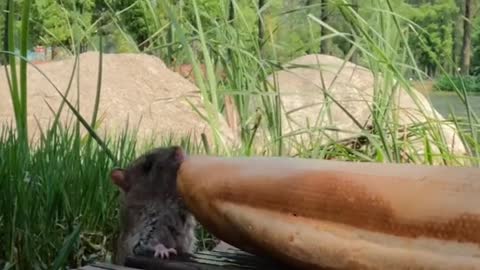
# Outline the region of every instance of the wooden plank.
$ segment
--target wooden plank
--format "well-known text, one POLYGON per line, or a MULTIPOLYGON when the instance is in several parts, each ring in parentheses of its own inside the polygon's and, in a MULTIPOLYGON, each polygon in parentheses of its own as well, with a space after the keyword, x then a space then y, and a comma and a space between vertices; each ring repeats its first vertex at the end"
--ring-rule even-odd
POLYGON ((212 251, 200 251, 190 255, 182 255, 174 257, 168 260, 164 260, 156 258, 144 257, 127 257, 126 262, 124 266, 116 265, 105 263, 97 263, 77 269, 80 270, 165 270, 281 270, 292 269, 281 265, 267 259, 255 256, 230 245, 225 244, 220 246, 212 251))
POLYGON ((132 268, 119 265, 113 265, 115 264, 97 262, 97 263, 79 268, 77 269, 80 270, 141 270, 138 268, 132 268))
POLYGON ((142 257, 134 257, 127 258, 126 266, 122 266, 104 263, 97 263, 79 268, 76 270, 152 270, 261 270, 283 270, 288 268, 268 265, 252 264, 252 262, 245 264, 226 259, 215 259, 207 256, 202 260, 197 258, 197 259, 189 261, 167 260, 154 259, 142 257))
POLYGON ((97 268, 97 267, 90 265, 86 265, 88 266, 84 266, 80 268, 75 269, 77 270, 104 270, 100 268, 97 268))
POLYGON ((124 266, 153 270, 218 270, 222 269, 231 270, 276 270, 289 269, 272 261, 249 254, 242 251, 239 253, 234 250, 225 252, 213 251, 198 252, 189 256, 178 257, 172 260, 167 260, 155 259, 144 257, 128 257, 124 266))
POLYGON ((106 263, 102 263, 98 262, 100 263, 95 263, 94 266, 95 266, 102 270, 139 270, 139 268, 133 268, 124 266, 116 265, 106 263))

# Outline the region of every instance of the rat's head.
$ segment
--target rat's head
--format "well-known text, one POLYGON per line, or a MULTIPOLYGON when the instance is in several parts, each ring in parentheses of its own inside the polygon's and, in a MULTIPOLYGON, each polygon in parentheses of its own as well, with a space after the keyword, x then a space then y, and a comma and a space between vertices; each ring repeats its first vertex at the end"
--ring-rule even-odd
POLYGON ((125 168, 117 168, 111 171, 111 179, 114 184, 118 186, 123 193, 126 203, 131 204, 141 205, 151 201, 159 201, 177 198, 176 184, 177 172, 181 164, 185 157, 183 150, 177 146, 171 147, 163 147, 154 149, 146 153, 138 158, 125 168))
POLYGON ((120 237, 117 243, 117 259, 120 263, 126 255, 131 255, 135 246, 140 242, 140 235, 149 234, 152 229, 151 223, 159 216, 163 213, 170 211, 175 211, 183 217, 186 209, 178 193, 176 181, 179 168, 185 157, 183 150, 177 146, 163 147, 154 149, 144 154, 135 160, 125 168, 116 168, 111 171, 111 180, 122 192, 121 196, 120 219, 120 237))

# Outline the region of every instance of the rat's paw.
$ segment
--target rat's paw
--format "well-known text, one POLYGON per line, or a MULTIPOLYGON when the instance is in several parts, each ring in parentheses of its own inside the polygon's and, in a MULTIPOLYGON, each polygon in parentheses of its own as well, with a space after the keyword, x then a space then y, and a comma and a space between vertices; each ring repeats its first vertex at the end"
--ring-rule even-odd
POLYGON ((163 259, 168 259, 171 253, 177 255, 177 253, 176 249, 172 248, 166 248, 163 244, 159 244, 155 246, 154 251, 155 249, 154 257, 159 257, 163 259))

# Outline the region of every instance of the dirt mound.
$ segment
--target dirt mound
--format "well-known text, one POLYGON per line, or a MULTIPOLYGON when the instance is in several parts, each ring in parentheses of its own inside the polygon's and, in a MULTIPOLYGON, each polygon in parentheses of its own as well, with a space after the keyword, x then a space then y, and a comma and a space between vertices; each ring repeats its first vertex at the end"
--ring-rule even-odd
MULTIPOLYGON (((372 114, 371 110, 374 100, 375 79, 371 71, 339 58, 326 55, 314 54, 300 57, 290 62, 295 68, 279 71, 275 75, 281 96, 284 113, 283 131, 287 134, 301 134, 290 138, 306 143, 313 138, 315 143, 325 144, 332 140, 337 141, 347 140, 362 135, 362 129, 358 126, 367 127, 372 126, 372 114), (331 102, 325 102, 324 88, 348 113, 335 103, 331 102), (318 134, 318 132, 307 132, 311 126, 325 129, 318 134), (308 65, 314 67, 304 67, 308 65)), ((433 120, 443 121, 442 116, 432 107, 424 96, 414 89, 411 96, 404 89, 400 89, 393 97, 394 105, 390 108, 395 108, 399 119, 398 123, 401 128, 419 123, 431 122, 440 134, 441 132, 449 151, 459 155, 465 154, 466 150, 455 128, 445 123, 434 125, 433 120)), ((422 158, 425 148, 424 133, 405 135, 405 147, 413 147, 422 158)), ((436 146, 432 145, 432 151, 436 153, 441 152, 436 146)), ((268 80, 273 84, 275 76, 271 75, 268 80)), ((428 138, 434 141, 432 134, 428 134, 428 138)))
MULTIPOLYGON (((202 111, 204 111, 197 87, 177 73, 170 70, 159 58, 143 54, 105 54, 103 58, 103 71, 100 104, 98 117, 101 122, 99 129, 101 134, 108 129, 108 134, 115 134, 121 131, 128 125, 130 130, 138 126, 138 133, 140 137, 148 136, 152 134, 156 136, 167 136, 171 134, 178 136, 185 136, 193 133, 197 137, 204 131, 210 139, 212 134, 208 124, 192 109, 186 98, 202 111)), ((61 102, 61 98, 45 77, 33 67, 28 66, 28 119, 31 136, 39 135, 36 117, 43 129, 54 118, 47 104, 56 110, 61 102)), ((87 121, 91 121, 95 100, 97 85, 99 53, 88 52, 79 56, 79 76, 74 78, 68 98, 74 105, 77 100, 77 85, 80 98, 80 111, 87 121)), ((74 65, 74 57, 62 61, 46 63, 38 66, 53 83, 64 93, 67 89, 74 65)), ((13 111, 5 73, 1 71, 0 78, 0 122, 13 121, 13 111)), ((233 135, 222 117, 220 125, 221 131, 227 139, 232 140, 233 135)), ((63 123, 73 116, 67 107, 62 114, 63 123)))

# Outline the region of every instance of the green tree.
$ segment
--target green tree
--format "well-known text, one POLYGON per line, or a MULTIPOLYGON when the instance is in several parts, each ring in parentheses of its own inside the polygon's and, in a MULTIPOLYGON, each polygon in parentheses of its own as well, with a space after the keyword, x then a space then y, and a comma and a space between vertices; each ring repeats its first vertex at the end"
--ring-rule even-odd
POLYGON ((63 0, 65 8, 67 12, 69 20, 72 26, 73 38, 75 45, 78 45, 80 52, 86 51, 88 47, 88 43, 95 32, 92 27, 95 4, 95 0, 63 0))
MULTIPOLYGON (((5 26, 6 19, 5 21, 6 15, 5 10, 7 1, 0 1, 0 45, 0 49, 3 50, 5 45, 6 35, 5 28, 6 24, 5 26)), ((3 64, 4 62, 4 55, 0 55, 0 64, 3 64)))
POLYGON ((406 9, 406 15, 410 15, 411 19, 422 28, 418 33, 418 35, 414 35, 411 40, 411 48, 415 48, 415 53, 420 64, 425 70, 429 76, 435 76, 438 68, 438 63, 450 69, 452 68, 449 60, 453 59, 453 45, 454 47, 453 32, 455 23, 459 10, 454 0, 440 0, 438 1, 417 1, 422 3, 418 6, 413 5, 406 9))
POLYGON ((40 32, 39 37, 43 45, 52 47, 52 58, 54 58, 55 47, 60 46, 66 45, 70 43, 70 31, 69 26, 68 13, 58 1, 54 0, 36 0, 34 6, 38 15, 38 23, 43 26, 40 32))
MULTIPOLYGON (((325 24, 329 24, 330 15, 329 14, 330 12, 328 8, 328 2, 327 0, 323 0, 320 2, 321 6, 321 19, 325 24)), ((323 54, 329 54, 330 50, 330 44, 329 39, 323 39, 320 45, 320 52, 323 54)), ((321 27, 321 34, 322 38, 328 35, 328 31, 325 27, 321 27)))
MULTIPOLYGON (((214 0, 196 0, 196 4, 201 20, 202 25, 205 29, 209 29, 216 26, 216 24, 220 18, 222 18, 226 9, 224 9, 229 3, 225 1, 221 0, 222 1, 214 0)), ((192 0, 186 2, 185 0, 183 10, 187 19, 192 25, 196 25, 196 19, 195 14, 194 5, 192 0)))
POLYGON ((127 34, 129 34, 132 39, 139 47, 140 51, 144 51, 149 45, 146 41, 150 35, 154 33, 156 29, 149 29, 154 25, 149 21, 152 20, 148 17, 149 13, 147 10, 146 2, 151 0, 139 0, 135 1, 129 0, 110 0, 107 1, 114 12, 122 11, 121 14, 117 14, 115 18, 119 24, 127 34))
MULTIPOLYGON (((93 15, 95 4, 95 0, 65 0, 61 1, 55 0, 35 0, 34 10, 32 12, 38 24, 32 29, 37 29, 39 39, 41 44, 52 47, 52 52, 57 47, 71 47, 68 49, 76 50, 73 46, 79 45, 80 52, 85 51, 88 44, 89 37, 94 33, 92 26, 93 15)), ((54 57, 54 52, 51 57, 54 57)))

